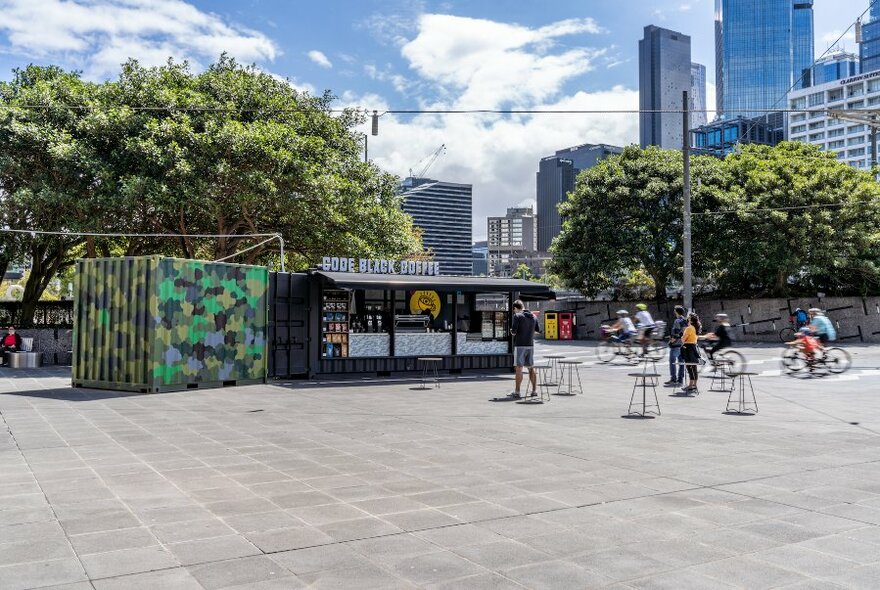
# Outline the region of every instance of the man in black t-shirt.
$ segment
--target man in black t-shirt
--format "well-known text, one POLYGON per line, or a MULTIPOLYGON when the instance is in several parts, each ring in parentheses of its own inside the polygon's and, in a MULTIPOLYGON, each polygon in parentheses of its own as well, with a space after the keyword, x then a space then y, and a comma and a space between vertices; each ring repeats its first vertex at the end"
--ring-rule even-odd
POLYGON ((516 377, 515 375, 515 390, 510 397, 521 398, 520 390, 523 377, 522 370, 524 366, 528 367, 532 396, 536 395, 536 372, 534 368, 534 335, 537 330, 537 320, 530 311, 524 309, 523 301, 517 300, 513 303, 514 315, 512 319, 510 332, 513 337, 516 377))
POLYGON ((719 313, 714 317, 717 325, 713 333, 707 336, 708 339, 714 342, 713 346, 707 350, 708 358, 713 360, 713 354, 721 350, 732 346, 731 329, 727 314, 719 313))

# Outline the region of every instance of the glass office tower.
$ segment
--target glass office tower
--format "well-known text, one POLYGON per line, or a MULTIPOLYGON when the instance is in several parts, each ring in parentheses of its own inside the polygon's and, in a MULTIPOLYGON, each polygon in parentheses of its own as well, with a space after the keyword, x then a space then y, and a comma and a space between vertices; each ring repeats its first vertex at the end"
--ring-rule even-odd
POLYGON ((860 54, 861 70, 864 73, 880 69, 880 2, 875 2, 870 5, 870 10, 867 21, 862 23, 861 32, 860 54))
POLYGON ((716 69, 719 114, 729 118, 756 116, 767 110, 785 107, 786 94, 793 88, 800 88, 809 83, 814 49, 812 0, 716 0, 716 69))

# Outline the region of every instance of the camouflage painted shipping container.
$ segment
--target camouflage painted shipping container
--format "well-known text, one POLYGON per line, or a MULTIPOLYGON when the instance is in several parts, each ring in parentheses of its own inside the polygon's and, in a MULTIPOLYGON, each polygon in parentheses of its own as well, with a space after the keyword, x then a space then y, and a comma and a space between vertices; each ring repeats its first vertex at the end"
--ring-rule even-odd
POLYGON ((74 386, 107 389, 148 392, 249 383, 265 382, 267 366, 267 324, 268 270, 264 267, 218 263, 151 256, 78 260, 76 267, 72 381, 74 386))

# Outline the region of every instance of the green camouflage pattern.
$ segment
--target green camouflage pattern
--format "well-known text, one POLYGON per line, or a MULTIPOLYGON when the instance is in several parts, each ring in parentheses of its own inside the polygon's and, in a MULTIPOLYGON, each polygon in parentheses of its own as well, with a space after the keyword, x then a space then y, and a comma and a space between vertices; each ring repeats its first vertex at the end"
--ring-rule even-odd
POLYGON ((252 382, 265 380, 267 365, 267 341, 268 270, 262 267, 156 257, 85 259, 77 262, 73 371, 73 385, 143 391, 158 391, 229 382, 252 382))

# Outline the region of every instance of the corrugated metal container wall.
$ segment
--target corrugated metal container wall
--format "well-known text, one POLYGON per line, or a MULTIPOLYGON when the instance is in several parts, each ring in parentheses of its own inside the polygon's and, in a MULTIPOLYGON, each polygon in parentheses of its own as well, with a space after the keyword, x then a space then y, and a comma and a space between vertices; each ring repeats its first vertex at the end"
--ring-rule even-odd
POLYGON ((76 295, 73 358, 73 386, 150 392, 265 381, 267 364, 266 338, 267 324, 268 270, 262 267, 156 257, 85 259, 77 262, 75 284, 76 295))

